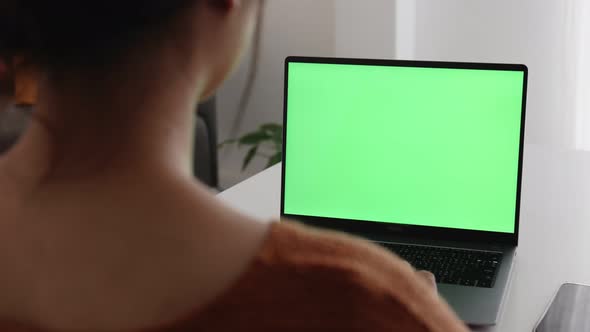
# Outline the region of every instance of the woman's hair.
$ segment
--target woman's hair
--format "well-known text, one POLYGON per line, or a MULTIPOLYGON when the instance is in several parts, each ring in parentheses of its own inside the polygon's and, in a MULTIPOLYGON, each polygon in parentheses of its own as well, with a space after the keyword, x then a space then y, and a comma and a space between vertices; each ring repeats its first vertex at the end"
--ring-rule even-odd
MULTIPOLYGON (((14 78, 11 70, 11 66, 5 61, 0 57, 0 98, 8 96, 12 96, 14 92, 14 78)), ((0 112, 2 112, 2 109, 0 109, 0 112)))
POLYGON ((15 55, 24 56, 28 62, 43 66, 56 67, 109 63, 117 56, 123 54, 126 50, 151 32, 155 32, 183 10, 192 6, 199 0, 94 0, 90 1, 78 0, 0 0, 0 56, 9 59, 15 55))

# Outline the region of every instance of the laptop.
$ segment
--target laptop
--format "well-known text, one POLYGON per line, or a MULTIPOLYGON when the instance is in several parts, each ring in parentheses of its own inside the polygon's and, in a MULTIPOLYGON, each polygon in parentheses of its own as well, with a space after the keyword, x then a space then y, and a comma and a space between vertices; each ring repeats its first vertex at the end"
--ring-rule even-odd
POLYGON ((347 232, 370 240, 396 253, 418 269, 431 271, 437 278, 439 293, 467 324, 484 326, 497 324, 508 286, 518 243, 520 202, 528 70, 525 65, 289 57, 285 63, 284 140, 281 215, 315 226, 347 232))

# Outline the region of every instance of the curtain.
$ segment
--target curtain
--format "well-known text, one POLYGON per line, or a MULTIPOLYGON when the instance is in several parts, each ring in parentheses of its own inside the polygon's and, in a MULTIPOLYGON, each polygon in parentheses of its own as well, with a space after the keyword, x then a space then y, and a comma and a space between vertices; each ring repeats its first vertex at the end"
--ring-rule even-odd
POLYGON ((573 83, 571 96, 574 113, 573 120, 574 124, 573 128, 574 148, 577 149, 590 151, 590 20, 590 3, 586 0, 566 0, 567 5, 569 10, 567 24, 569 33, 565 37, 567 41, 566 44, 570 53, 568 70, 567 74, 573 83))
POLYGON ((493 1, 465 0, 415 0, 412 10, 405 9, 409 0, 398 0, 398 4, 406 2, 406 6, 397 6, 397 17, 410 15, 415 19, 406 21, 413 27, 402 27, 402 31, 413 31, 413 58, 420 59, 459 61, 516 63, 525 63, 529 68, 529 84, 527 110, 527 143, 548 145, 571 149, 590 150, 590 0, 497 0, 493 1))

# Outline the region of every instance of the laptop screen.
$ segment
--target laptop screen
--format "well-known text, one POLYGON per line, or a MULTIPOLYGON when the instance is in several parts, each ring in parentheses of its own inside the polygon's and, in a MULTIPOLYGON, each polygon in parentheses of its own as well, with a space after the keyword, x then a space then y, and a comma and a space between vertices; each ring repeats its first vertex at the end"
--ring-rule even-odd
POLYGON ((504 233, 514 233, 519 183, 521 135, 524 110, 525 70, 504 70, 373 65, 294 62, 287 61, 286 132, 283 213, 294 216, 305 216, 504 233))

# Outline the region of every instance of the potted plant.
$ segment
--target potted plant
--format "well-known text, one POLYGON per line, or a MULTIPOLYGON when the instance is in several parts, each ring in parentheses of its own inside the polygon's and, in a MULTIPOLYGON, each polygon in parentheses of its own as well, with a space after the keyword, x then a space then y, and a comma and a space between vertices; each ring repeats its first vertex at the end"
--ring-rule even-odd
POLYGON ((245 134, 239 138, 226 141, 220 144, 220 148, 232 145, 237 145, 238 148, 247 148, 248 150, 244 158, 242 165, 242 171, 244 171, 251 163, 255 158, 263 158, 267 161, 266 168, 268 168, 282 161, 283 139, 283 125, 272 123, 268 123, 262 125, 254 131, 245 134))

